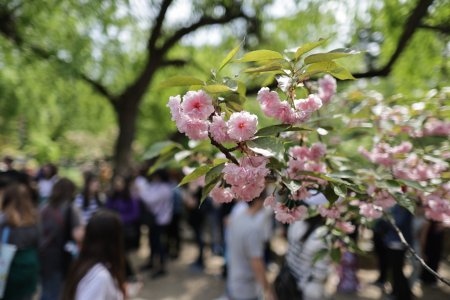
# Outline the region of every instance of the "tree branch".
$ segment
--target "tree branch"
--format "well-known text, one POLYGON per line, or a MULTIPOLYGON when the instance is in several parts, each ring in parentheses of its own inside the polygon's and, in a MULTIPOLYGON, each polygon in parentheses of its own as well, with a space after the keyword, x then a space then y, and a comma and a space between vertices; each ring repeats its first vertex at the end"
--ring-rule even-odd
POLYGON ((167 38, 163 45, 159 48, 159 52, 164 54, 168 52, 179 40, 190 33, 191 33, 202 27, 215 24, 224 24, 241 17, 248 18, 239 8, 233 7, 227 9, 223 16, 216 18, 208 16, 203 16, 196 22, 187 27, 181 28, 174 33, 171 37, 167 38))
POLYGON ((419 25, 420 28, 427 29, 439 32, 443 34, 449 35, 450 33, 450 24, 444 25, 441 24, 437 25, 430 25, 422 23, 422 24, 419 25))
POLYGON ((383 77, 389 75, 394 65, 400 56, 407 46, 412 37, 416 31, 420 27, 423 17, 427 14, 428 8, 432 5, 433 0, 419 0, 419 1, 415 8, 405 23, 404 30, 398 41, 396 49, 389 60, 385 66, 380 69, 376 70, 369 70, 368 72, 362 73, 352 74, 357 78, 365 78, 370 77, 379 76, 383 77))
POLYGON ((147 48, 148 49, 150 54, 153 54, 156 48, 156 43, 161 34, 162 27, 165 17, 167 11, 170 5, 172 4, 173 0, 163 0, 160 6, 160 9, 154 25, 152 30, 148 41, 147 48))
POLYGON ((439 274, 426 264, 426 263, 416 252, 409 244, 406 240, 403 234, 400 229, 396 224, 395 221, 391 215, 387 214, 385 214, 386 217, 390 224, 394 229, 398 235, 402 244, 406 247, 409 252, 414 256, 416 260, 418 260, 423 267, 434 276, 442 282, 447 285, 450 286, 450 280, 446 279, 439 275, 439 274))
POLYGON ((175 66, 179 67, 183 66, 187 64, 187 61, 182 59, 167 59, 169 60, 164 60, 159 64, 162 66, 175 66))

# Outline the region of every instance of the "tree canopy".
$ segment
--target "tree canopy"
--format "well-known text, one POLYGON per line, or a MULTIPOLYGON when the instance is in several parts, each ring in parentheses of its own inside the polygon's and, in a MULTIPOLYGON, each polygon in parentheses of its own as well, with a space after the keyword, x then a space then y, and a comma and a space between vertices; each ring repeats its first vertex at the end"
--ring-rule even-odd
MULTIPOLYGON (((408 97, 421 97, 430 89, 443 87, 448 82, 449 64, 449 23, 450 9, 445 0, 292 1, 166 1, 111 0, 107 1, 71 1, 49 0, 25 1, 0 1, 0 140, 3 153, 20 152, 32 155, 41 161, 63 159, 79 159, 113 157, 120 161, 127 160, 128 153, 118 154, 117 141, 133 145, 134 157, 139 158, 152 143, 166 139, 175 129, 165 107, 168 96, 176 92, 178 88, 161 88, 159 83, 169 76, 188 74, 208 76, 211 65, 217 65, 226 53, 242 41, 244 49, 264 48, 278 51, 324 37, 330 41, 325 48, 347 47, 367 51, 361 55, 346 61, 353 73, 364 79, 343 85, 343 91, 354 88, 377 89, 387 97, 400 93, 408 97), (129 117, 122 119, 126 111, 132 111, 129 117), (136 127, 124 128, 136 122, 136 127), (127 106, 134 101, 135 107, 127 106)), ((228 66, 230 76, 237 71, 228 66)), ((269 85, 274 78, 265 79, 269 85)))

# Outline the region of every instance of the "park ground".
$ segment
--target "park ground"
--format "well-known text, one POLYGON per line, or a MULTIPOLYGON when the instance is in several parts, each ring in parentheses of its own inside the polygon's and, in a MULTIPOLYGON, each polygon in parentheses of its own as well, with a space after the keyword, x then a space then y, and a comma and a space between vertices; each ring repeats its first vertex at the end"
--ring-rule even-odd
MULTIPOLYGON (((168 275, 162 278, 152 280, 149 273, 141 273, 140 276, 143 282, 143 288, 132 300, 207 300, 224 299, 225 287, 225 282, 221 277, 221 268, 223 261, 222 257, 214 256, 207 251, 206 268, 203 273, 192 271, 189 267, 196 257, 196 248, 192 242, 186 241, 185 240, 180 257, 176 260, 170 262, 168 268, 168 275)), ((354 299, 359 300, 382 299, 386 299, 380 288, 371 284, 377 277, 377 272, 374 268, 373 258, 372 254, 360 259, 362 261, 358 275, 361 285, 358 293, 349 295, 337 294, 335 289, 338 279, 334 267, 330 265, 331 273, 327 286, 327 291, 331 295, 331 299, 338 300, 347 300, 354 299)), ((432 300, 450 299, 450 287, 440 283, 435 287, 431 287, 423 288, 417 285, 413 290, 417 299, 432 300)), ((144 263, 149 251, 144 241, 142 246, 132 257, 133 263, 136 267, 144 263)), ((440 274, 446 278, 450 278, 450 264, 448 259, 442 261, 441 265, 440 274)), ((273 240, 273 247, 276 253, 284 251, 285 243, 279 239, 273 240)), ((269 266, 269 274, 273 278, 276 273, 276 264, 269 266)))

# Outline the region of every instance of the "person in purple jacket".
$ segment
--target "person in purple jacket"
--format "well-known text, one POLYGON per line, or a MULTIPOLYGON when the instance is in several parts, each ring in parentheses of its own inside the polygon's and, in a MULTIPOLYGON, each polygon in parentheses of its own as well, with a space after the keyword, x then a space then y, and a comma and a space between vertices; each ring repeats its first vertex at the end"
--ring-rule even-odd
MULTIPOLYGON (((120 216, 124 225, 124 240, 125 250, 127 254, 139 248, 140 232, 140 211, 139 200, 131 192, 131 187, 132 179, 118 176, 114 179, 112 189, 106 203, 107 208, 117 212, 120 216)), ((127 281, 136 281, 135 273, 132 268, 127 256, 125 260, 127 281)))

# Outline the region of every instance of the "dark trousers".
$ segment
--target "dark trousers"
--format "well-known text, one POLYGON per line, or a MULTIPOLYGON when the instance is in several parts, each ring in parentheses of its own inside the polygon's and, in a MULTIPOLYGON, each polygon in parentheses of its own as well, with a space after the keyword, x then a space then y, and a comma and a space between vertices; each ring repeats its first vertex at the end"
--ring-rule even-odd
POLYGON ((392 294, 393 294, 396 300, 412 300, 412 295, 408 281, 405 276, 403 272, 404 261, 406 250, 401 250, 387 249, 387 253, 389 264, 389 269, 392 275, 392 281, 393 290, 392 294))
POLYGON ((153 224, 150 228, 149 236, 151 251, 150 260, 150 264, 153 264, 156 258, 159 257, 159 270, 165 270, 165 264, 167 252, 167 225, 161 225, 153 224))
POLYGON ((380 282, 385 282, 387 279, 387 272, 388 264, 387 253, 387 249, 384 244, 382 238, 383 237, 381 234, 374 232, 373 240, 374 246, 374 250, 377 257, 378 263, 379 278, 376 280, 380 282))
POLYGON ((168 227, 168 251, 170 255, 174 257, 178 257, 179 253, 180 253, 181 245, 180 226, 181 214, 175 214, 172 216, 172 220, 168 227))
MULTIPOLYGON (((438 272, 439 264, 442 257, 444 237, 444 230, 435 230, 435 228, 431 228, 428 233, 424 251, 425 253, 425 261, 430 268, 437 272, 438 272)), ((434 275, 424 268, 423 267, 421 275, 421 279, 424 284, 434 284, 437 282, 437 278, 434 275)), ((437 226, 433 224, 432 226, 437 226)))

